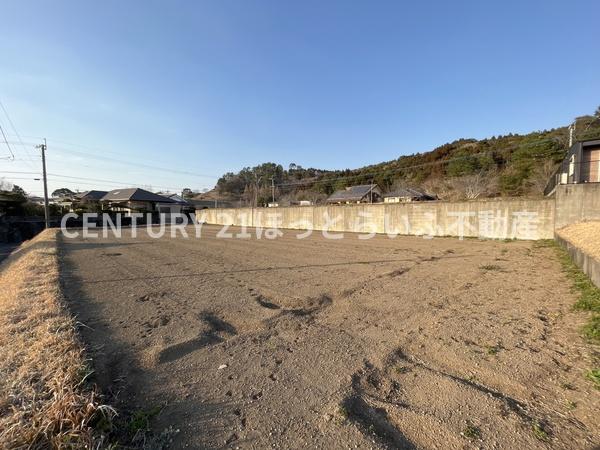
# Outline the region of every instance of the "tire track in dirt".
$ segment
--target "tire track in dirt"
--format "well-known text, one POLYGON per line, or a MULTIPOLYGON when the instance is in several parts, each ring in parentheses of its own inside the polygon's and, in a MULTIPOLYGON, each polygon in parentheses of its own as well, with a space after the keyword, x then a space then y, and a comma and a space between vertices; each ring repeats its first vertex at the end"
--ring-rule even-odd
MULTIPOLYGON (((429 429, 433 435, 453 436, 452 431, 460 428, 461 421, 449 415, 443 420, 439 420, 439 408, 443 404, 438 395, 429 395, 425 393, 428 389, 435 389, 444 386, 446 397, 455 391, 462 404, 470 407, 470 415, 462 418, 465 426, 472 420, 485 424, 493 420, 488 413, 481 413, 483 404, 492 406, 489 410, 496 411, 503 420, 523 429, 530 429, 535 426, 540 427, 547 433, 550 429, 547 419, 531 411, 527 404, 521 401, 473 380, 464 378, 429 366, 424 362, 397 349, 386 358, 381 367, 376 367, 366 360, 362 368, 352 375, 350 388, 340 402, 340 407, 349 420, 356 425, 367 436, 375 436, 383 447, 407 449, 420 448, 418 434, 415 429, 429 429)), ((450 439, 446 444, 451 447, 464 444, 459 440, 450 439)), ((542 443, 532 438, 530 444, 532 448, 537 448, 542 443)))

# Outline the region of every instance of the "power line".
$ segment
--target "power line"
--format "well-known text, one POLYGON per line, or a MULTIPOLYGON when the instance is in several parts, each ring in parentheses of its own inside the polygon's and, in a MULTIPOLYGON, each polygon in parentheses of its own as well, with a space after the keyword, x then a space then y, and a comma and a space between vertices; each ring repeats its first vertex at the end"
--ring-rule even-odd
POLYGON ((205 174, 170 168, 163 166, 162 167, 143 163, 123 160, 119 159, 76 150, 74 150, 59 146, 53 146, 53 148, 63 152, 85 156, 90 158, 112 162, 116 162, 120 164, 130 165, 136 167, 164 172, 168 172, 202 178, 219 179, 221 175, 213 175, 205 174))
MULTIPOLYGON (((129 182, 124 182, 112 180, 99 179, 86 177, 69 176, 51 173, 48 173, 49 176, 64 178, 76 180, 87 180, 107 183, 112 184, 131 186, 136 184, 129 182)), ((168 189, 179 190, 179 188, 175 188, 171 186, 157 185, 150 183, 155 187, 164 189, 168 189)))
MULTIPOLYGON (((136 184, 136 183, 127 182, 112 180, 101 179, 86 177, 81 177, 57 174, 55 173, 48 173, 48 177, 52 177, 52 181, 58 181, 66 183, 96 185, 99 183, 85 183, 81 181, 73 181, 61 180, 64 178, 72 180, 94 181, 108 184, 114 186, 122 185, 123 186, 131 186, 147 184, 147 183, 136 184)), ((22 174, 41 175, 41 172, 13 171, 0 171, 0 174, 22 174)), ((177 191, 181 188, 171 186, 157 185, 150 183, 154 187, 164 189, 177 191)))
POLYGON ((7 159, 14 160, 15 158, 15 156, 12 150, 8 141, 5 133, 0 123, 0 131, 4 139, 4 143, 5 143, 11 155, 12 156, 4 158, 2 159, 7 159))
MULTIPOLYGON (((23 142, 20 135, 17 130, 9 114, 8 113, 7 109, 2 102, 1 100, 0 102, 0 106, 4 113, 11 127, 18 139, 25 153, 29 159, 29 161, 33 163, 34 162, 32 157, 27 148, 23 142)), ((5 139, 6 141, 6 136, 5 139)))

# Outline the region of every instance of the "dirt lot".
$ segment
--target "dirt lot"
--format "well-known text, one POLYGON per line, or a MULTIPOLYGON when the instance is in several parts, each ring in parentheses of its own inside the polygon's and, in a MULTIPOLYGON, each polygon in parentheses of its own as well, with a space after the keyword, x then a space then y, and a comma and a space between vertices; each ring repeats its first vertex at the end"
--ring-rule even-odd
POLYGON ((365 241, 347 233, 344 240, 325 240, 318 232, 300 241, 291 230, 278 240, 216 239, 217 227, 204 226, 202 239, 150 239, 145 235, 115 239, 61 239, 62 279, 71 306, 84 326, 82 332, 96 366, 96 379, 124 414, 160 412, 151 421, 155 437, 172 425, 173 448, 396 448, 592 448, 600 442, 600 395, 582 374, 591 367, 591 349, 578 335, 586 314, 570 310, 575 298, 552 249, 529 242, 461 241, 455 238, 379 237, 365 241))

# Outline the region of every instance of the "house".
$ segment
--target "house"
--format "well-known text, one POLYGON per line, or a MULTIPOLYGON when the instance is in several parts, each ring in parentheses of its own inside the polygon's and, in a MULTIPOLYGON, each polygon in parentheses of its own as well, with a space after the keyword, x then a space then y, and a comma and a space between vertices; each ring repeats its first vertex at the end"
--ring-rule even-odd
POLYGON ((435 200, 436 198, 421 191, 416 189, 410 188, 400 188, 395 190, 384 195, 384 203, 395 203, 419 201, 426 201, 435 200))
POLYGON ((28 199, 29 202, 42 206, 44 206, 45 202, 44 198, 43 197, 35 196, 29 196, 28 199))
POLYGON ((314 204, 314 202, 310 200, 293 200, 295 201, 291 201, 290 204, 292 206, 310 206, 314 204))
POLYGON ((107 191, 95 190, 90 190, 76 195, 71 208, 72 211, 76 210, 80 210, 97 211, 101 210, 101 205, 100 201, 104 195, 108 193, 107 191))
POLYGON ((157 204, 159 212, 164 213, 192 213, 195 209, 193 205, 192 205, 181 196, 178 194, 160 193, 156 195, 160 195, 173 201, 170 203, 161 203, 157 204))
POLYGON ((552 195, 557 184, 568 184, 591 183, 600 182, 600 138, 594 140, 582 141, 574 143, 569 150, 565 158, 555 173, 548 182, 544 191, 545 195, 552 195))
POLYGON ((340 204, 363 203, 374 203, 381 202, 382 194, 379 188, 376 184, 371 184, 367 185, 360 185, 347 187, 343 189, 335 192, 325 201, 329 204, 340 204))
POLYGON ((61 213, 62 212, 69 211, 73 211, 73 205, 75 201, 72 197, 68 196, 64 196, 66 197, 53 197, 53 198, 49 200, 49 204, 51 204, 55 205, 60 208, 61 213))
POLYGON ((170 198, 153 193, 140 188, 128 188, 126 189, 118 189, 107 192, 100 200, 104 209, 108 209, 115 212, 123 212, 127 214, 136 213, 171 212, 170 204, 176 202, 170 198), (165 210, 168 206, 169 212, 165 210))
POLYGON ((75 198, 81 203, 91 203, 98 202, 109 192, 105 191, 95 190, 89 190, 91 191, 86 191, 82 193, 77 194, 75 198))

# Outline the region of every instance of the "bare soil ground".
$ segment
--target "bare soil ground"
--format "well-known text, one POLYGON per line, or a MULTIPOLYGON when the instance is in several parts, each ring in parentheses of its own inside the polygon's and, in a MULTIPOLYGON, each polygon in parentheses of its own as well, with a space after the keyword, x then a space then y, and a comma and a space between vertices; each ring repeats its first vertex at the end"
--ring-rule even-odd
POLYGON ((407 237, 360 240, 348 232, 343 240, 326 240, 318 233, 299 241, 290 230, 279 240, 216 239, 217 227, 204 226, 202 239, 149 239, 143 232, 134 239, 61 239, 62 283, 73 311, 86 326, 82 331, 96 369, 96 379, 123 415, 158 414, 151 420, 154 436, 170 428, 173 448, 592 448, 600 442, 600 394, 582 374, 592 366, 593 350, 578 334, 585 317, 571 308, 576 299, 552 249, 531 243, 407 237))

